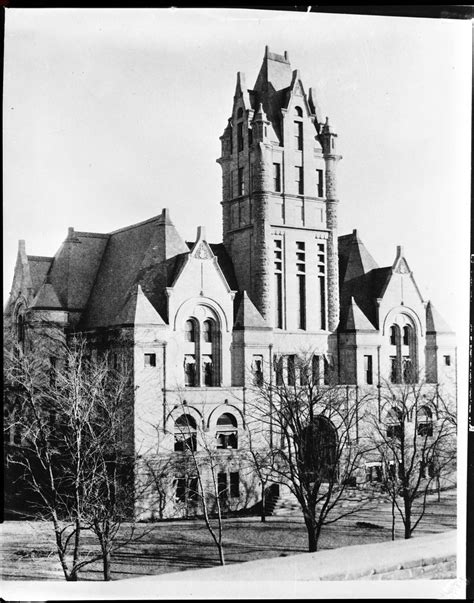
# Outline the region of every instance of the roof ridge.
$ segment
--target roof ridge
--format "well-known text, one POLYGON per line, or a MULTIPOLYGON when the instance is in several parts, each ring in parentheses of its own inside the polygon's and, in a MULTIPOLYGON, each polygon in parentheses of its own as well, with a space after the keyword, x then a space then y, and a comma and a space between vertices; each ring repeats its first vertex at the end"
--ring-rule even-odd
POLYGON ((141 226, 154 221, 158 221, 161 217, 162 219, 162 214, 153 217, 135 224, 123 227, 119 229, 110 232, 107 236, 109 236, 115 234, 141 226))
POLYGON ((109 238, 111 234, 105 233, 98 233, 86 231, 74 231, 74 236, 78 236, 86 238, 109 238))
POLYGON ((54 256, 47 256, 31 255, 27 255, 28 260, 39 261, 50 261, 54 259, 54 256))

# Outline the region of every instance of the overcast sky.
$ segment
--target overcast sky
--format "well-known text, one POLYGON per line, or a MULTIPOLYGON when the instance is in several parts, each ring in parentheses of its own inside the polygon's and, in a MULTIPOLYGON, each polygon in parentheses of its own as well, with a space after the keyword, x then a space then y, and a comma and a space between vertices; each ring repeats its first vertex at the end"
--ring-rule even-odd
POLYGON ((155 9, 56 10, 6 9, 4 103, 4 299, 9 294, 19 239, 26 239, 27 254, 53 256, 72 225, 76 230, 106 232, 152 217, 168 206, 175 224, 186 239, 194 239, 197 225, 204 224, 211 242, 221 241, 221 169, 215 161, 220 153, 220 137, 230 115, 237 71, 246 72, 248 87, 253 87, 267 44, 274 53, 288 51, 293 70, 299 68, 305 88, 315 87, 323 116, 328 115, 339 136, 339 232, 344 235, 355 228, 380 266, 392 264, 398 244, 402 245, 423 296, 431 301, 458 332, 461 344, 467 344, 469 245, 471 26, 469 21, 296 13, 270 11, 155 9))

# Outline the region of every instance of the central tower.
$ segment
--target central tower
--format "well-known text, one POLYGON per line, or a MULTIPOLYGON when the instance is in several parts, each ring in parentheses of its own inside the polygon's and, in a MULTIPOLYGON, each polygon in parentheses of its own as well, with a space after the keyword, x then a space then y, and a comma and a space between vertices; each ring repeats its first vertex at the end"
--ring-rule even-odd
POLYGON ((338 282, 336 164, 339 159, 335 149, 336 136, 328 122, 321 123, 311 89, 306 95, 298 70, 292 71, 287 52, 282 55, 271 53, 266 46, 264 59, 253 89, 247 89, 243 74, 238 72, 232 114, 221 138, 222 152, 218 162, 222 166, 223 188, 223 242, 232 260, 240 289, 245 290, 270 327, 283 331, 335 331, 339 320, 339 287, 338 282))

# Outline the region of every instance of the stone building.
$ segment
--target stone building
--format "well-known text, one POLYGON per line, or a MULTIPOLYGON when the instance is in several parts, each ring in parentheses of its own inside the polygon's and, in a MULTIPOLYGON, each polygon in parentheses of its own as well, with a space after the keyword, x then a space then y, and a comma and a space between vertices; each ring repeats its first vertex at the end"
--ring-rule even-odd
MULTIPOLYGON (((321 119, 312 89, 305 90, 298 71, 291 68, 288 55, 274 54, 267 48, 254 88, 248 89, 243 74, 238 72, 231 115, 221 137, 222 201, 223 243, 209 243, 203 227, 198 227, 195 242, 185 242, 175 228, 168 210, 146 221, 107 234, 70 230, 54 258, 27 255, 24 241, 20 241, 12 288, 4 319, 21 341, 28 342, 29 326, 44 316, 67 332, 75 330, 86 334, 93 347, 105 349, 132 368, 134 392, 131 402, 134 419, 123 444, 132 454, 169 455, 180 453, 183 424, 190 433, 202 428, 223 452, 219 480, 237 506, 244 504, 239 469, 239 444, 246 436, 246 405, 255 379, 293 379, 295 360, 302 351, 311 354, 314 370, 321 382, 376 390, 383 380, 405 382, 417 375, 428 383, 455 382, 456 354, 454 335, 430 301, 423 299, 401 246, 397 248, 392 266, 379 267, 355 231, 338 237, 337 137, 327 118, 321 119)), ((180 514, 178 502, 185 502, 183 475, 170 475, 168 486, 175 491, 162 515, 180 514)), ((141 516, 157 515, 151 500, 141 505, 141 516)))

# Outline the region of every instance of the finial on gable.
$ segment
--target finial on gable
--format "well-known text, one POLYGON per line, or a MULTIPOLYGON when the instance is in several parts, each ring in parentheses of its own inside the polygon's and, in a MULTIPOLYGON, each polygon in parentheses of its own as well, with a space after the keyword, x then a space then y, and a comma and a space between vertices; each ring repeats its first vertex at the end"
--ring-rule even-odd
POLYGON ((197 232, 196 243, 202 240, 205 240, 206 238, 206 233, 205 226, 198 226, 197 228, 197 232))

